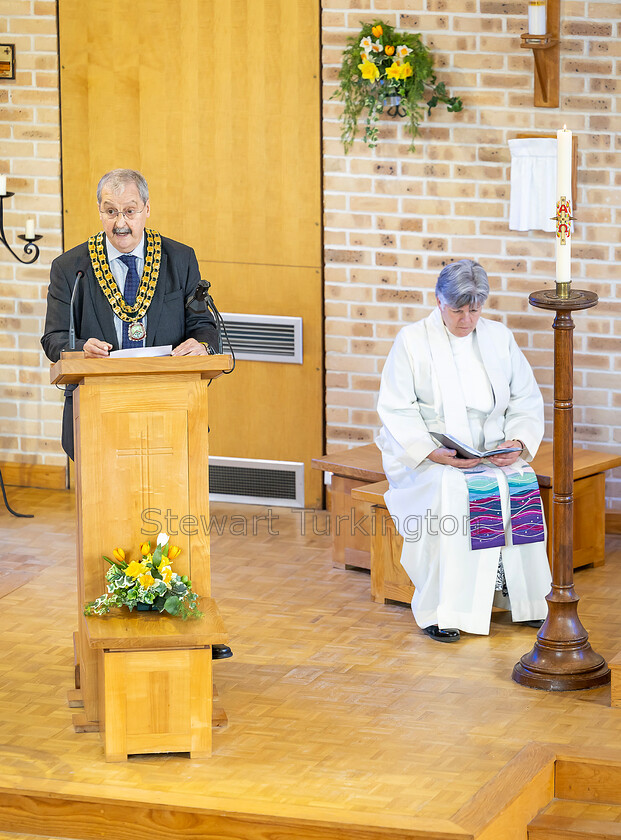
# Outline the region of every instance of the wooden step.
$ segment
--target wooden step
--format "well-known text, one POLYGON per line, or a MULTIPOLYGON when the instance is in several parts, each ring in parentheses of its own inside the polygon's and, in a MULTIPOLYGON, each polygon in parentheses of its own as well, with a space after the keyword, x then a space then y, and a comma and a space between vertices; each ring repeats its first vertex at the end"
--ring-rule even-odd
POLYGON ((528 840, 619 840, 621 836, 621 805, 610 805, 598 803, 559 799, 553 799, 528 825, 528 840))
POLYGON ((621 707, 621 652, 609 661, 609 665, 611 673, 611 707, 621 707))

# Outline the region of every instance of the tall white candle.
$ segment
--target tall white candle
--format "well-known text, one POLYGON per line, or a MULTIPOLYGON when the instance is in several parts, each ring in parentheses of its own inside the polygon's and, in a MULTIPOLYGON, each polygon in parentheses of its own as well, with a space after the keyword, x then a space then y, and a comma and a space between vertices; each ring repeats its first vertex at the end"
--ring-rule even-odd
POLYGON ((5 196, 7 191, 6 186, 6 175, 2 174, 1 176, 0 174, 0 195, 5 196))
MULTIPOLYGON (((570 216, 572 212, 571 200, 572 194, 572 132, 564 128, 557 132, 557 201, 556 216, 562 215, 570 216)), ((561 221, 563 228, 559 235, 559 223, 557 219, 556 254, 556 277, 557 283, 568 283, 571 279, 571 221, 567 218, 561 221)))
POLYGON ((533 35, 546 35, 546 9, 545 0, 529 0, 528 11, 528 34, 533 35))
POLYGON ((26 220, 25 233, 25 239, 31 240, 35 238, 35 224, 34 219, 30 218, 26 220))

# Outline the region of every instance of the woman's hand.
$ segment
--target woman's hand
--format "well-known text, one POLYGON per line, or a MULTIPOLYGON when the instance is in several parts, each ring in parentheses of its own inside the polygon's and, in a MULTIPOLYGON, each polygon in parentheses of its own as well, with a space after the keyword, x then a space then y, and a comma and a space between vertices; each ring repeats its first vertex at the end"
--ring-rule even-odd
POLYGON ((471 459, 456 457, 456 450, 444 448, 438 448, 430 453, 427 458, 435 463, 446 465, 462 469, 467 469, 475 466, 479 464, 481 459, 477 458, 471 459))
POLYGON ((518 447, 519 451, 495 456, 489 458, 489 461, 496 466, 503 467, 512 465, 520 458, 524 449, 523 443, 518 440, 509 440, 495 448, 508 447, 518 447))

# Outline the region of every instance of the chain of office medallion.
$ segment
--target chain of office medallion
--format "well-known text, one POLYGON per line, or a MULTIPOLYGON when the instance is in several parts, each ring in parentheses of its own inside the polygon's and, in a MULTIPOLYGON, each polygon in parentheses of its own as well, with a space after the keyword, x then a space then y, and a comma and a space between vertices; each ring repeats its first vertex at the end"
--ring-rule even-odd
POLYGON ((152 300, 159 275, 161 259, 161 237, 157 231, 150 229, 145 229, 146 243, 146 251, 144 268, 134 305, 130 306, 124 299, 110 270, 104 244, 104 234, 103 230, 88 239, 89 254, 94 273, 100 287, 117 317, 128 322, 136 321, 143 318, 152 300))

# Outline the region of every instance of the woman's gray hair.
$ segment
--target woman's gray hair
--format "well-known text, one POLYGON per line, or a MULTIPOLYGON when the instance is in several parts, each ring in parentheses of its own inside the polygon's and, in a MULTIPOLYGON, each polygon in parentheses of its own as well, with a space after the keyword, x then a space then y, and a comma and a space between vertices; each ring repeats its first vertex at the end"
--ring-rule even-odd
POLYGON ((439 276, 436 284, 435 293, 441 302, 457 309, 467 305, 478 308, 484 304, 489 294, 489 284, 486 272, 479 263, 467 259, 464 259, 451 263, 444 267, 439 276))
POLYGON ((105 174, 100 180, 97 187, 97 201, 99 206, 101 203, 101 196, 103 188, 107 187, 114 193, 120 192, 130 184, 134 184, 138 190, 141 200, 146 204, 149 199, 149 193, 147 181, 140 172, 130 169, 115 169, 105 174))

